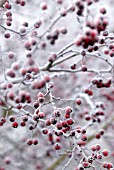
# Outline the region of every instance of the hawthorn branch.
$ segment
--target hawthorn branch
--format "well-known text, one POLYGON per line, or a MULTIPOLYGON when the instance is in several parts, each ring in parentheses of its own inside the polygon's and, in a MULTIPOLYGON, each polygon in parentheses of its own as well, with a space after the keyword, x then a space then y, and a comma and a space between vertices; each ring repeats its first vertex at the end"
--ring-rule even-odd
POLYGON ((56 17, 51 23, 48 27, 42 34, 42 35, 39 36, 40 40, 41 39, 45 36, 47 32, 49 32, 56 23, 61 19, 61 15, 60 15, 56 17))
POLYGON ((51 66, 52 67, 57 65, 65 61, 67 61, 67 60, 77 56, 81 54, 79 52, 75 52, 75 54, 70 55, 65 58, 62 58, 62 60, 53 62, 51 66))
POLYGON ((72 150, 72 154, 70 158, 63 168, 61 169, 63 170, 67 169, 66 168, 70 163, 74 157, 74 152, 76 148, 76 146, 75 144, 72 150))
MULTIPOLYGON (((50 69, 49 72, 67 72, 72 73, 83 72, 85 72, 80 69, 73 70, 69 69, 50 69)), ((92 69, 88 69, 85 73, 89 72, 98 74, 99 73, 109 73, 112 71, 110 70, 103 70, 99 71, 92 69)))
POLYGON ((21 36, 22 36, 20 33, 12 29, 7 28, 2 25, 0 25, 0 27, 4 29, 6 32, 8 30, 9 31, 17 34, 21 36))
MULTIPOLYGON (((62 163, 63 160, 64 162, 65 157, 66 159, 67 154, 65 154, 61 156, 58 160, 54 162, 55 163, 51 165, 47 170, 55 170, 56 167, 62 163)), ((106 130, 112 121, 114 121, 114 116, 112 117, 111 117, 107 123, 103 125, 102 126, 101 128, 105 130, 106 130)), ((88 137, 87 144, 91 142, 94 138, 95 137, 93 133, 92 135, 91 135, 88 137)), ((77 148, 80 149, 80 148, 81 147, 77 148)))
POLYGON ((74 41, 72 41, 72 42, 68 44, 60 50, 57 54, 59 56, 61 56, 64 51, 66 51, 66 50, 74 45, 74 41))

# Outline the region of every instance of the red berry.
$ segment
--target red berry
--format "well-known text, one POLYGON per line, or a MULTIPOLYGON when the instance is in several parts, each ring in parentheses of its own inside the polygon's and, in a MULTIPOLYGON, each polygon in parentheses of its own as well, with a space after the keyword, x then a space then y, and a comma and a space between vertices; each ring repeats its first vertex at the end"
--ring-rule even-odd
POLYGON ((102 155, 98 154, 97 157, 97 159, 102 159, 102 155))
POLYGON ((36 145, 38 144, 38 140, 37 139, 33 139, 32 142, 35 146, 36 145))
POLYGON ((63 0, 57 0, 55 1, 59 4, 62 4, 63 2, 63 0))
POLYGON ((113 168, 113 164, 112 163, 108 163, 107 168, 109 170, 111 169, 109 168, 113 168))
POLYGON ((62 17, 65 17, 67 15, 67 11, 66 10, 62 10, 60 14, 61 14, 62 17))
POLYGON ((9 77, 14 78, 16 75, 14 71, 10 69, 8 69, 6 73, 9 77))
POLYGON ((0 121, 0 126, 3 126, 4 123, 0 121))
POLYGON ((87 71, 87 66, 86 65, 82 65, 81 68, 82 71, 85 72, 87 71))
POLYGON ((70 114, 72 112, 72 108, 69 106, 68 105, 65 109, 65 113, 68 114, 70 114))
POLYGON ((82 100, 79 98, 76 99, 76 104, 79 105, 82 103, 82 100))
POLYGON ((3 124, 6 122, 6 118, 2 117, 0 120, 3 124))
POLYGON ((36 45, 37 42, 35 38, 32 38, 31 43, 31 45, 34 45, 32 46, 36 45))
POLYGON ((7 9, 11 9, 11 5, 7 2, 5 2, 4 7, 7 9))
POLYGON ((6 33, 5 32, 4 37, 8 39, 9 37, 10 39, 10 33, 6 33))
POLYGON ((22 108, 22 104, 19 103, 19 105, 18 103, 16 107, 20 110, 22 108))
POLYGON ((13 59, 15 57, 15 53, 10 51, 8 54, 9 59, 13 59))
POLYGON ((75 121, 71 118, 67 119, 67 121, 68 125, 72 125, 74 122, 75 121))
POLYGON ((61 137, 59 136, 57 136, 56 139, 57 142, 60 142, 61 141, 61 137))
POLYGON ((88 168, 89 167, 89 163, 87 162, 83 162, 83 166, 84 168, 88 168))
POLYGON ((87 136, 86 135, 82 135, 81 138, 82 141, 86 141, 87 140, 87 136))
POLYGON ((68 125, 67 121, 63 121, 62 124, 63 127, 68 127, 68 125))
POLYGON ((5 157, 5 162, 6 164, 10 164, 11 162, 11 161, 10 157, 5 157))
POLYGON ((25 122, 29 121, 28 120, 28 116, 27 115, 23 115, 25 116, 22 116, 22 120, 25 122))
POLYGON ((27 40, 24 44, 24 46, 27 50, 31 50, 31 43, 28 41, 27 40))
POLYGON ((39 115, 38 114, 34 114, 32 117, 32 118, 34 121, 38 121, 39 119, 39 115))
POLYGON ((61 147, 57 142, 54 146, 55 150, 60 150, 61 148, 61 147))
POLYGON ((86 129, 81 129, 81 133, 84 134, 86 133, 86 129))
POLYGON ((62 34, 66 34, 67 33, 67 29, 64 27, 63 26, 60 30, 60 31, 62 34))
POLYGON ((44 101, 44 97, 39 97, 38 100, 39 103, 43 103, 44 101))
POLYGON ((46 121, 46 125, 49 126, 51 125, 51 123, 50 119, 47 119, 46 121))
POLYGON ((26 2, 24 0, 20 0, 20 4, 21 6, 25 6, 26 2))
POLYGON ((92 146, 91 149, 92 151, 96 151, 96 146, 92 146))
POLYGON ((102 151, 103 156, 106 156, 104 157, 108 156, 109 152, 107 150, 103 150, 105 151, 102 151))
POLYGON ((108 167, 108 163, 104 162, 103 165, 104 168, 107 168, 108 167))
POLYGON ((45 113, 41 112, 39 114, 39 118, 41 118, 41 119, 45 117, 45 113))
POLYGON ((98 151, 102 148, 101 147, 98 143, 96 146, 96 150, 98 151))
POLYGON ((24 76, 27 72, 28 71, 24 68, 21 68, 20 70, 20 74, 24 76))
POLYGON ((53 138, 53 137, 52 133, 47 134, 49 135, 48 138, 49 141, 53 144, 54 143, 53 138))
POLYGON ((76 69, 76 64, 72 64, 74 65, 71 65, 71 69, 74 70, 76 69))
POLYGON ((60 117, 61 113, 59 110, 55 110, 53 113, 55 117, 60 117))
POLYGON ((47 4, 43 2, 41 4, 41 9, 43 10, 47 10, 47 4))
POLYGON ((75 136, 75 131, 74 130, 70 132, 70 136, 75 136))
POLYGON ((16 5, 17 4, 20 4, 20 0, 15 0, 16 5))
POLYGON ((50 120, 51 124, 53 124, 53 125, 57 123, 57 121, 53 116, 50 120))
POLYGON ((28 145, 32 145, 33 141, 32 143, 32 139, 28 139, 27 142, 28 145))
POLYGON ((101 135, 100 134, 96 134, 95 137, 98 139, 100 139, 101 135))
POLYGON ((35 101, 33 104, 33 105, 35 108, 36 110, 39 106, 39 105, 38 101, 35 101))
POLYGON ((15 117, 14 116, 10 116, 9 119, 12 123, 13 122, 15 121, 15 117))
POLYGON ((105 14, 106 13, 106 9, 105 8, 101 8, 100 11, 100 13, 105 14))
POLYGON ((34 27, 37 28, 39 28, 41 26, 42 22, 40 19, 38 22, 37 20, 34 24, 34 27))
POLYGON ((43 135, 44 134, 48 134, 48 128, 47 130, 46 128, 42 130, 43 135))
POLYGON ((17 122, 14 122, 13 124, 12 122, 12 126, 13 128, 17 128, 18 127, 18 123, 17 122))
POLYGON ((70 118, 70 113, 66 113, 65 116, 66 119, 70 118))
POLYGON ((7 94, 7 96, 10 100, 14 100, 15 95, 13 91, 9 91, 7 94))
POLYGON ((23 120, 20 124, 22 127, 26 126, 26 124, 23 120))
POLYGON ((63 126, 62 127, 62 123, 59 123, 56 125, 58 130, 61 130, 63 126))
POLYGON ((104 129, 100 129, 99 133, 101 134, 99 135, 104 135, 105 132, 104 129))

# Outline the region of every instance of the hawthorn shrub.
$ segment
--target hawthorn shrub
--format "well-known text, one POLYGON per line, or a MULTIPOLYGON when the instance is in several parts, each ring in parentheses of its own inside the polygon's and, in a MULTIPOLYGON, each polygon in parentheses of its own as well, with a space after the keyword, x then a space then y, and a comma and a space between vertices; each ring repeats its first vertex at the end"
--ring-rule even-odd
POLYGON ((113 15, 114 1, 108 0, 41 0, 0 0, 0 71, 1 75, 0 82, 0 170, 63 170, 83 170, 87 169, 94 170, 114 170, 114 146, 113 142, 114 138, 114 71, 114 34, 113 15))

